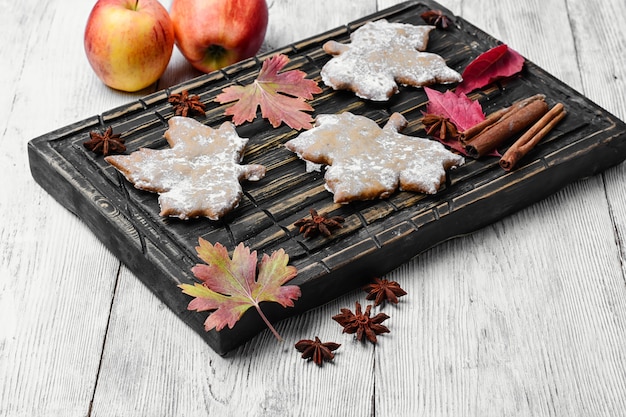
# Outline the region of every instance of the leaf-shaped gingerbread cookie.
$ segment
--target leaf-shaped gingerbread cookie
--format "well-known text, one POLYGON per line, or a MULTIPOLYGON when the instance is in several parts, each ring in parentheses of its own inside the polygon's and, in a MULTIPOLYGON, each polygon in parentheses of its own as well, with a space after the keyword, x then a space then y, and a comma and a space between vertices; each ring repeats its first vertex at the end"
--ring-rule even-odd
POLYGON ((425 52, 430 32, 436 27, 427 25, 413 25, 405 23, 391 23, 383 19, 367 23, 351 34, 351 44, 344 44, 329 40, 323 45, 323 49, 334 57, 323 66, 321 76, 325 84, 336 90, 351 90, 359 97, 375 101, 385 101, 398 91, 398 83, 403 85, 420 86, 461 81, 461 75, 447 66, 445 60, 437 54, 425 52))
POLYGON ((169 120, 169 128, 164 134, 171 148, 159 150, 143 148, 128 155, 107 156, 105 160, 115 167, 138 189, 159 193, 160 215, 187 219, 197 217, 206 217, 216 221, 239 204, 242 194, 242 189, 239 181, 244 179, 254 181, 261 179, 265 174, 265 167, 261 165, 240 165, 248 139, 239 137, 232 123, 226 121, 217 129, 213 129, 191 118, 175 116, 169 120))
POLYGON ((461 165, 464 161, 463 157, 449 151, 441 144, 433 140, 399 134, 408 122, 400 113, 394 113, 382 130, 372 119, 346 112, 336 115, 318 115, 314 128, 287 142, 285 146, 301 158, 311 163, 328 165, 325 175, 326 188, 334 194, 334 203, 345 203, 356 200, 368 200, 388 197, 397 189, 433 194, 437 192, 445 179, 447 169, 461 165))

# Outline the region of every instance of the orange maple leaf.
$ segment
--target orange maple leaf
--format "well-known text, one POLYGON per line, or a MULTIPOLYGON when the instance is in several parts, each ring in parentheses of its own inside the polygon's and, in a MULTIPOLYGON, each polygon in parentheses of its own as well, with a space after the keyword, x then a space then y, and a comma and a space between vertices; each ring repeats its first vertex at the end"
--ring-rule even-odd
POLYGON ((262 117, 268 119, 275 129, 283 122, 295 130, 308 129, 312 126, 313 118, 305 112, 314 110, 305 100, 313 99, 313 95, 322 91, 315 80, 305 79, 306 73, 298 70, 292 70, 279 73, 289 61, 288 57, 282 54, 278 54, 264 61, 257 78, 253 83, 246 86, 233 85, 224 89, 222 93, 217 96, 215 100, 222 104, 237 101, 235 104, 225 110, 225 115, 232 115, 234 125, 240 125, 246 121, 251 122, 256 116, 258 107, 260 106, 262 117))
POLYGON ((195 297, 188 305, 188 310, 205 311, 213 311, 205 321, 205 330, 209 331, 214 328, 218 331, 227 326, 232 329, 236 323, 250 307, 254 307, 275 336, 280 340, 282 339, 261 310, 259 304, 265 301, 278 303, 285 307, 292 307, 301 294, 299 286, 282 286, 297 275, 297 268, 287 265, 290 257, 281 249, 270 255, 264 254, 259 264, 257 277, 257 253, 240 243, 235 249, 231 260, 225 247, 218 243, 214 245, 200 237, 197 249, 198 256, 207 264, 198 264, 191 270, 202 283, 178 285, 185 294, 195 297))

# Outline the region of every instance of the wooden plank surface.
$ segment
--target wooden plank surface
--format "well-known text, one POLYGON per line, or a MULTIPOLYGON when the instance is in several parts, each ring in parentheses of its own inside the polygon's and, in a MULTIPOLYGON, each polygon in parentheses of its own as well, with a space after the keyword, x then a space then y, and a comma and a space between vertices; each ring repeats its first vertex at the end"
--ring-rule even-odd
MULTIPOLYGON (((544 94, 549 106, 565 102, 568 117, 510 173, 504 173, 495 158, 467 159, 463 166, 448 172, 446 184, 434 195, 398 191, 388 199, 339 205, 332 202, 321 175, 304 172, 302 161, 284 147, 285 142, 299 133, 285 125, 274 129, 262 118, 237 128, 240 135, 249 139, 245 163, 266 165, 268 174, 260 182, 244 185, 244 195, 238 207, 218 222, 163 219, 154 194, 136 190, 114 168, 82 146, 88 132, 105 126, 123 135, 128 153, 142 148, 167 149, 163 134, 174 112, 164 90, 35 139, 29 145, 30 166, 35 180, 64 206, 81 218, 117 257, 220 354, 228 353, 267 327, 254 311, 245 314, 233 329, 205 332, 202 323, 207 315, 187 312, 188 297, 176 285, 193 282, 191 268, 197 261, 195 250, 199 237, 232 250, 240 242, 261 254, 284 249, 299 272, 293 284, 300 286, 302 295, 293 309, 267 304, 261 306, 272 322, 312 309, 367 283, 372 278, 386 274, 423 251, 453 237, 472 232, 554 193, 569 183, 613 166, 626 158, 626 125, 528 61, 522 75, 476 93, 487 114, 539 93, 544 94), (292 224, 299 219, 307 217, 313 207, 317 212, 346 218, 342 228, 330 238, 303 238, 292 224)), ((316 114, 335 114, 348 111, 371 118, 383 125, 393 112, 401 112, 410 123, 403 133, 410 135, 425 135, 419 121, 428 98, 421 89, 403 88, 385 105, 369 103, 352 95, 326 88, 312 101, 316 114)), ((278 50, 290 57, 290 65, 320 82, 319 71, 330 57, 320 47, 329 40, 348 42, 350 33, 368 20, 385 19, 389 21, 422 24, 421 13, 441 5, 410 1, 278 50)), ((442 55, 451 67, 461 71, 475 56, 497 45, 497 41, 467 22, 450 14, 455 21, 451 30, 431 32, 428 50, 442 55)), ((213 104, 216 95, 235 82, 245 84, 256 77, 261 65, 253 59, 218 72, 171 88, 172 92, 188 88, 209 106, 207 115, 198 119, 211 127, 224 123, 223 107, 213 104)), ((278 52, 269 51, 259 61, 278 52)))
MULTIPOLYGON (((12 178, 0 203, 5 218, 0 225, 0 316, 0 416, 87 415, 335 415, 339 409, 342 415, 553 415, 618 416, 626 409, 625 364, 626 287, 622 262, 625 214, 623 164, 600 175, 582 180, 551 197, 466 238, 457 239, 429 251, 391 273, 409 292, 398 307, 389 309, 391 334, 382 336, 378 346, 360 345, 341 333, 329 316, 365 297, 358 291, 278 326, 287 342, 278 345, 266 332, 225 359, 215 354, 110 254, 80 221, 52 200, 30 177, 25 153, 28 139, 135 99, 135 95, 113 92, 100 85, 85 64, 80 37, 91 5, 85 2, 8 3, 0 30, 5 40, 1 70, 6 89, 0 101, 3 153, 0 160, 6 178, 12 178), (299 359, 291 343, 315 335, 342 343, 334 364, 320 369, 299 359), (53 103, 40 112, 41 103, 53 103)), ((622 54, 605 52, 609 49, 621 50, 626 42, 617 22, 626 15, 623 1, 476 2, 468 0, 441 3, 503 41, 624 120, 626 116, 623 99, 626 62, 622 54)), ((268 44, 281 46, 377 10, 375 4, 356 1, 347 9, 327 16, 307 12, 323 2, 273 1, 271 18, 281 26, 268 32, 268 44), (309 26, 287 18, 297 11, 317 24, 309 26)), ((177 56, 159 87, 175 84, 194 74, 177 56)), ((381 9, 395 2, 378 2, 381 9)), ((328 2, 336 11, 338 2, 328 2)))

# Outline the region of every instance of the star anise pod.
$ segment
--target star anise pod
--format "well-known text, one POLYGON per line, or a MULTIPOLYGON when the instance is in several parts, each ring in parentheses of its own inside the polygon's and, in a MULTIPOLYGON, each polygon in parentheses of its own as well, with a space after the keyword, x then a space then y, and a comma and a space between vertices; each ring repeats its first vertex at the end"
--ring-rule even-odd
POLYGON ((124 144, 125 139, 121 139, 121 134, 113 134, 112 127, 108 127, 103 134, 93 131, 89 132, 90 140, 83 143, 85 148, 97 154, 105 156, 115 153, 122 153, 126 151, 126 148, 124 144))
POLYGON ((364 336, 373 344, 377 343, 376 335, 383 333, 388 333, 391 331, 381 323, 390 317, 383 313, 379 313, 373 317, 370 317, 372 305, 368 305, 363 314, 360 303, 357 300, 354 313, 350 310, 343 307, 340 313, 331 318, 344 327, 343 333, 356 334, 357 341, 362 341, 364 336))
POLYGON ((302 353, 302 359, 312 359, 314 363, 320 366, 323 364, 323 361, 329 361, 333 359, 334 355, 333 351, 337 350, 341 345, 333 342, 322 343, 320 339, 316 336, 314 340, 302 339, 295 344, 295 348, 302 353))
POLYGON ((294 223, 294 226, 299 227, 299 233, 304 233, 304 237, 314 236, 320 233, 327 237, 331 236, 333 229, 342 228, 341 224, 346 220, 340 216, 329 217, 325 214, 319 215, 316 210, 310 208, 311 219, 305 218, 299 220, 294 223))
POLYGON ((450 119, 436 114, 426 113, 423 117, 422 122, 425 126, 427 135, 432 136, 438 136, 442 140, 453 138, 453 139, 458 137, 458 132, 456 127, 454 123, 450 121, 450 119))
POLYGON ((169 96, 168 101, 170 103, 174 106, 175 115, 180 116, 186 117, 192 114, 200 115, 205 116, 205 104, 200 101, 200 97, 196 95, 189 96, 188 90, 184 90, 180 93, 176 93, 169 96))
POLYGON ((447 16, 440 10, 436 9, 432 9, 425 12, 421 14, 422 19, 428 24, 436 27, 440 29, 447 29, 452 23, 451 19, 447 16))
POLYGON ((374 305, 376 306, 380 305, 384 300, 396 304, 398 303, 398 298, 407 294, 400 286, 398 282, 394 281, 390 281, 386 279, 374 278, 374 282, 367 285, 362 289, 368 292, 366 299, 370 300, 374 299, 374 305))

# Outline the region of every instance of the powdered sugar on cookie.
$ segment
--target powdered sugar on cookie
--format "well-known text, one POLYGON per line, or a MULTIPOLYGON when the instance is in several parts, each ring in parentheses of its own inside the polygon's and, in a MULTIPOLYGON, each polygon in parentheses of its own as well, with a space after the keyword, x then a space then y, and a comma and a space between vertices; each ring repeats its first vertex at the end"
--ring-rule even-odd
POLYGON ((138 189, 159 193, 160 215, 183 218, 206 217, 216 221, 238 205, 242 195, 240 180, 257 181, 265 176, 265 167, 258 165, 239 165, 243 157, 243 153, 248 140, 239 137, 232 123, 226 122, 217 129, 213 129, 191 118, 183 117, 174 117, 169 120, 169 128, 165 133, 165 137, 170 145, 170 149, 156 150, 143 148, 128 155, 120 155, 110 156, 105 159, 123 174, 138 189))
POLYGON ((321 76, 325 84, 336 90, 351 90, 359 97, 375 101, 385 101, 398 91, 398 83, 403 85, 420 86, 461 81, 461 75, 447 66, 445 60, 440 56, 432 53, 424 52, 427 46, 430 32, 436 27, 427 25, 414 25, 403 23, 391 23, 383 19, 367 23, 351 34, 351 44, 342 44, 335 41, 327 41, 322 48, 334 57, 323 66, 321 76))
POLYGON ((328 165, 325 175, 326 188, 334 194, 334 202, 345 203, 356 200, 368 200, 388 197, 398 189, 433 194, 437 192, 445 180, 447 169, 461 165, 464 161, 463 157, 449 151, 440 143, 427 139, 403 135, 399 133, 406 125, 406 120, 400 113, 394 113, 382 130, 372 119, 346 112, 338 115, 319 115, 314 128, 287 142, 285 146, 307 162, 328 165))

